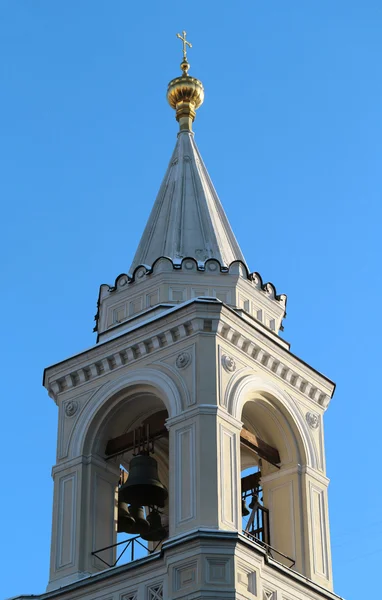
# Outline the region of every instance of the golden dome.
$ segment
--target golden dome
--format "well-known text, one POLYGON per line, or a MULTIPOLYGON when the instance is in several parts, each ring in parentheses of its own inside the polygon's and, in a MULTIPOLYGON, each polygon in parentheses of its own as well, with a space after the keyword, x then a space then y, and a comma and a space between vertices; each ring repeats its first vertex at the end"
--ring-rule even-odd
POLYGON ((189 102, 193 104, 196 109, 200 107, 204 100, 204 87, 199 79, 192 77, 187 74, 183 74, 182 76, 175 78, 169 82, 167 92, 167 98, 169 103, 172 108, 176 109, 178 102, 189 102))
POLYGON ((180 126, 180 130, 192 131, 192 123, 196 115, 195 111, 200 107, 204 100, 204 88, 201 81, 187 74, 190 67, 186 55, 186 45, 192 47, 190 43, 185 39, 187 33, 183 30, 183 37, 178 34, 176 35, 183 41, 183 60, 180 66, 183 72, 181 76, 175 78, 169 82, 167 92, 167 99, 171 107, 176 110, 176 117, 180 126))

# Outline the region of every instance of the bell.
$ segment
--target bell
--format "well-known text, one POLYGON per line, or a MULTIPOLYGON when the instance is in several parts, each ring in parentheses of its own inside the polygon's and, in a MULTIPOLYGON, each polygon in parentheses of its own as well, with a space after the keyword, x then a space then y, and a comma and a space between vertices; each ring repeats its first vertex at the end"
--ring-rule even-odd
POLYGON ((149 541, 160 541, 164 540, 167 536, 167 530, 162 526, 160 514, 157 510, 153 510, 147 517, 147 521, 149 522, 150 528, 149 530, 141 535, 142 539, 149 541))
POLYGON ((242 498, 242 515, 243 517, 249 515, 250 512, 246 504, 245 498, 242 498))
POLYGON ((117 529, 118 533, 124 532, 125 533, 131 533, 131 529, 135 524, 135 520, 132 516, 129 511, 128 505, 124 502, 119 502, 118 507, 118 522, 117 529))
POLYGON ((151 524, 146 520, 143 507, 136 507, 130 506, 130 513, 134 520, 134 524, 128 533, 137 534, 141 535, 149 530, 151 524))
POLYGON ((249 505, 249 507, 251 510, 255 510, 258 508, 259 504, 259 501, 257 493, 253 494, 252 499, 249 505))
POLYGON ((156 506, 163 507, 168 495, 167 489, 160 481, 158 475, 158 466, 156 460, 152 457, 145 455, 139 455, 132 458, 129 471, 129 476, 126 482, 120 487, 119 492, 122 500, 134 506, 156 506))

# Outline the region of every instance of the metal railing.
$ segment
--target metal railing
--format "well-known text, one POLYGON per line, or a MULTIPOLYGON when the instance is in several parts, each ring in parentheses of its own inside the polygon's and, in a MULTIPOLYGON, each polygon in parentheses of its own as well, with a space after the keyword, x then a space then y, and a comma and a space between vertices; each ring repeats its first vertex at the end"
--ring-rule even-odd
POLYGON ((242 487, 244 488, 242 496, 245 502, 251 496, 251 504, 249 504, 251 511, 243 531, 244 536, 264 548, 268 556, 276 560, 280 557, 279 562, 285 562, 281 559, 284 559, 292 564, 288 565, 291 569, 295 564, 295 560, 270 545, 270 522, 269 509, 262 504, 262 489, 259 480, 259 474, 255 473, 247 477, 248 483, 255 486, 251 490, 249 485, 245 488, 245 483, 242 487))
POLYGON ((270 510, 260 504, 258 504, 256 508, 252 511, 249 518, 245 529, 245 533, 247 533, 261 542, 269 545, 270 541, 269 511, 270 510))
POLYGON ((243 529, 243 535, 252 541, 258 544, 265 549, 267 555, 276 560, 278 559, 273 555, 275 554, 291 562, 288 568, 292 568, 295 564, 295 560, 282 552, 256 537, 251 533, 243 529))
POLYGON ((158 541, 154 547, 150 548, 141 541, 142 540, 139 535, 136 536, 99 549, 92 552, 91 554, 104 563, 107 567, 111 568, 116 566, 124 555, 126 559, 125 553, 129 550, 130 556, 129 560, 126 562, 131 562, 136 560, 137 546, 142 547, 149 555, 155 552, 164 540, 158 541), (110 563, 106 560, 100 556, 101 553, 121 546, 124 545, 122 550, 113 563, 110 563))

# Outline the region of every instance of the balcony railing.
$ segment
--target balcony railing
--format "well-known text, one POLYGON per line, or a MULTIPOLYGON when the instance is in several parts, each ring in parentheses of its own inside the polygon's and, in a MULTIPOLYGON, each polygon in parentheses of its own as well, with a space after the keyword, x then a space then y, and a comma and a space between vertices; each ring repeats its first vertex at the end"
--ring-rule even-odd
POLYGON ((251 537, 256 539, 259 542, 269 545, 270 543, 269 510, 259 503, 252 511, 249 517, 247 524, 245 528, 244 533, 248 533, 251 537))
POLYGON ((142 557, 141 548, 148 554, 154 553, 159 547, 163 540, 158 541, 157 543, 150 548, 147 542, 144 542, 141 537, 138 535, 116 543, 96 550, 91 553, 108 567, 115 567, 122 558, 124 558, 124 562, 131 562, 142 557), (112 563, 110 563, 101 556, 103 552, 106 552, 114 548, 121 548, 120 554, 116 549, 116 560, 112 563), (141 552, 141 556, 137 555, 141 552))

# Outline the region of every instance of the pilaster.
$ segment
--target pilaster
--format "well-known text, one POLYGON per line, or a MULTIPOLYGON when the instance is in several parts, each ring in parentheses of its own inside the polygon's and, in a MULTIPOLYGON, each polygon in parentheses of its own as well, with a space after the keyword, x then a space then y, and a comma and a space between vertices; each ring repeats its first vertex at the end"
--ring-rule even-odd
MULTIPOLYGON (((109 464, 105 467, 104 461, 100 461, 98 457, 78 457, 78 459, 57 465, 53 470, 54 485, 50 577, 47 591, 52 590, 104 569, 106 565, 91 555, 92 550, 116 543, 116 529, 115 510, 109 509, 117 504, 115 496, 119 473, 115 465, 109 464)), ((105 561, 112 563, 114 554, 112 549, 102 555, 105 561)))

